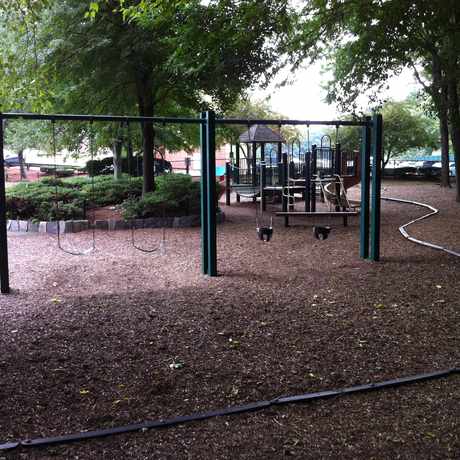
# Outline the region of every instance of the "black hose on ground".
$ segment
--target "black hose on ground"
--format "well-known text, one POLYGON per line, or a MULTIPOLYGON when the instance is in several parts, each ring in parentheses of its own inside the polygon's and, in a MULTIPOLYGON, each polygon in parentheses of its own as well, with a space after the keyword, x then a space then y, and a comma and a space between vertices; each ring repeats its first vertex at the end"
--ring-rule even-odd
POLYGON ((294 403, 298 403, 347 395, 352 393, 365 392, 400 386, 450 376, 454 374, 460 374, 460 368, 451 368, 451 369, 405 377, 380 382, 361 385, 340 389, 322 391, 278 398, 271 400, 260 401, 227 408, 192 414, 188 416, 181 416, 153 421, 149 421, 117 427, 84 432, 53 437, 6 442, 0 445, 0 451, 12 450, 21 447, 25 448, 49 446, 106 437, 118 434, 155 429, 166 428, 186 423, 198 421, 220 416, 225 416, 258 411, 266 408, 294 403))
POLYGON ((430 210, 429 213, 411 221, 399 227, 400 233, 407 239, 412 242, 428 247, 448 253, 455 256, 460 257, 460 253, 454 251, 446 248, 442 246, 438 245, 425 241, 417 239, 409 235, 405 228, 419 221, 423 220, 432 216, 438 214, 439 210, 427 204, 413 201, 389 197, 381 197, 382 200, 395 202, 413 205, 426 208, 430 210))

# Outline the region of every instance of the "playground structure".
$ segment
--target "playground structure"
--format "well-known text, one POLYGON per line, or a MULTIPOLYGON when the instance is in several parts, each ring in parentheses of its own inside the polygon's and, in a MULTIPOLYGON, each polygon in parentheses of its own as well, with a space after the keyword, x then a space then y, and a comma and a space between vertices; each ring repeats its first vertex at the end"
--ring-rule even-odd
POLYGON ((287 143, 280 133, 275 132, 267 126, 255 124, 240 136, 239 141, 231 150, 231 160, 226 167, 226 205, 231 206, 231 192, 236 193, 236 201, 240 203, 240 197, 260 199, 262 212, 266 210, 267 199, 270 195, 274 203, 282 202, 282 211, 276 214, 284 217, 285 226, 289 225, 289 216, 341 216, 345 226, 349 215, 358 215, 359 202, 351 202, 347 196, 347 189, 361 182, 359 151, 343 152, 339 141, 333 147, 330 136, 326 135, 322 136, 320 145, 311 145, 309 139, 305 144, 298 140, 287 143), (328 203, 328 211, 317 210, 317 199, 328 203), (300 197, 304 201, 304 208, 300 211, 295 208, 296 199, 300 197))
MULTIPOLYGON (((201 259, 202 273, 209 276, 217 276, 217 221, 216 212, 217 208, 216 183, 216 126, 236 125, 245 126, 257 125, 264 126, 299 126, 324 125, 338 128, 345 125, 358 127, 362 129, 360 157, 361 184, 360 227, 360 257, 374 261, 378 261, 380 257, 380 203, 382 140, 382 118, 380 114, 357 121, 270 120, 216 119, 213 111, 201 112, 200 118, 146 117, 99 115, 30 114, 24 113, 0 113, 0 164, 4 166, 4 119, 14 119, 56 121, 81 121, 91 123, 102 122, 168 124, 186 124, 198 126, 200 133, 201 155, 201 244, 202 250, 201 259), (372 191, 370 181, 371 173, 371 156, 372 158, 372 191)), ((0 174, 0 292, 6 294, 10 292, 8 256, 8 245, 6 225, 6 199, 4 174, 0 174)), ((283 194, 283 202, 286 209, 283 213, 293 213, 290 197, 283 194)), ((262 199, 265 194, 264 181, 268 174, 260 173, 261 181, 262 199)), ((257 160, 253 158, 252 178, 257 177, 257 160)), ((287 187, 288 174, 285 170, 281 176, 284 182, 281 186, 287 187)), ((305 172, 310 162, 304 161, 303 175, 309 177, 305 172)), ((342 168, 342 162, 335 160, 337 168, 342 168)), ((262 161, 259 166, 262 170, 268 166, 262 161)), ((287 159, 283 162, 284 168, 289 167, 287 159)), ((304 191, 308 193, 307 187, 303 184, 304 191)), ((315 185, 315 198, 316 196, 316 182, 312 181, 315 185)), ((302 213, 308 216, 309 210, 302 213)), ((281 187, 275 183, 274 187, 281 187)), ((280 146, 277 151, 279 155, 280 146)))

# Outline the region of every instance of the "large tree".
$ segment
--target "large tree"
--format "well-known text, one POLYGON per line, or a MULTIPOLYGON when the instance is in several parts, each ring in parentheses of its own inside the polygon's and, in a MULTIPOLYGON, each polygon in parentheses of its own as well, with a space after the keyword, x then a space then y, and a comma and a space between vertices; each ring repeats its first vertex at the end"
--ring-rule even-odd
MULTIPOLYGON (((383 116, 385 123, 385 128, 383 134, 383 148, 382 167, 385 168, 389 161, 402 155, 413 149, 434 149, 439 147, 439 143, 435 120, 427 116, 419 107, 415 98, 411 96, 404 101, 387 101, 378 109, 383 116)), ((356 150, 359 146, 361 141, 362 129, 351 126, 344 126, 336 134, 336 130, 331 128, 327 133, 333 140, 334 142, 339 141, 343 151, 351 151, 356 150)), ((349 114, 342 117, 342 119, 354 119, 349 114)))
POLYGON ((432 124, 421 114, 416 112, 407 101, 399 102, 389 101, 383 105, 381 112, 385 121, 385 127, 383 141, 383 167, 385 167, 391 159, 400 156, 411 149, 428 148, 435 149, 438 145, 438 137, 432 128, 432 124))
MULTIPOLYGON (((335 78, 330 93, 330 99, 340 102, 348 108, 352 108, 359 95, 370 89, 378 89, 384 87, 391 76, 407 67, 412 68, 419 77, 422 69, 428 78, 422 86, 431 97, 439 118, 444 166, 448 161, 447 125, 449 126, 455 157, 456 166, 459 171, 460 145, 460 116, 458 92, 459 88, 460 64, 457 53, 460 46, 460 3, 455 0, 349 0, 345 2, 333 0, 307 0, 303 13, 301 31, 293 43, 292 49, 298 51, 297 58, 327 56, 332 59, 335 78)), ((460 181, 457 181, 457 200, 460 201, 460 181)))
MULTIPOLYGON (((28 57, 33 54, 37 57, 25 63, 24 81, 40 81, 38 87, 44 98, 57 112, 108 113, 137 114, 148 117, 156 115, 195 114, 200 110, 211 108, 222 111, 232 105, 239 95, 265 77, 269 79, 277 69, 280 58, 278 46, 290 28, 288 0, 271 0, 264 2, 253 0, 232 1, 218 0, 205 3, 199 0, 183 1, 179 0, 135 1, 101 0, 97 2, 82 0, 47 0, 45 8, 39 11, 34 22, 33 45, 28 47, 28 57), (33 66, 35 75, 30 75, 33 66)), ((144 193, 154 188, 153 166, 154 128, 151 123, 142 123, 144 182, 144 193)), ((10 106, 19 106, 17 101, 10 106)))

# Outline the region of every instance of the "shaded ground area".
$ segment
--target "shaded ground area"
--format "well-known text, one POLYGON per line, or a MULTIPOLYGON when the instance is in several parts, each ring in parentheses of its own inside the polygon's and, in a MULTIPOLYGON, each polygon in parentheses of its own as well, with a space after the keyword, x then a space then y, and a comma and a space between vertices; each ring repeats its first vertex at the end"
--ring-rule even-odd
MULTIPOLYGON (((373 264, 359 259, 359 222, 353 218, 345 229, 338 219, 328 240, 321 242, 312 238, 311 221, 285 229, 277 219, 273 243, 256 241, 253 204, 245 203, 225 209, 228 219, 218 230, 220 278, 211 279, 200 276, 199 229, 167 229, 167 255, 139 253, 130 244, 130 232, 97 232, 97 252, 87 257, 74 257, 58 251, 54 238, 48 235, 13 234, 9 237, 13 295, 0 298, 0 429, 2 440, 55 435, 189 413, 284 395, 347 386, 459 366, 460 259, 409 243, 401 237, 396 227, 425 212, 414 207, 383 202, 382 262, 373 264)), ((47 449, 0 454, 8 458, 284 458, 456 458, 460 457, 459 376, 398 389, 211 420, 162 431, 134 434, 47 449)), ((460 251, 460 207, 454 203, 454 191, 442 191, 436 184, 386 182, 384 195, 429 202, 440 209, 442 214, 409 228, 413 235, 460 251)), ((150 248, 159 244, 161 229, 136 231, 136 244, 150 248)), ((90 233, 66 235, 64 243, 81 250, 90 246, 90 233)), ((317 223, 332 224, 327 218, 317 223)))

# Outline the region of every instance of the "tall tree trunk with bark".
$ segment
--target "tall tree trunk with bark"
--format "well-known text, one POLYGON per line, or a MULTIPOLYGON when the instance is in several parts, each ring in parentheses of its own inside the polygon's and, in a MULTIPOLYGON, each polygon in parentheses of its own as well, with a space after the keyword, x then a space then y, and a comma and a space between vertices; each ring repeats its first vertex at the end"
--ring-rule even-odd
POLYGON ((135 175, 135 169, 133 151, 133 146, 132 141, 130 135, 128 136, 126 148, 127 153, 128 173, 131 176, 135 175))
POLYGON ((460 172, 460 119, 459 96, 458 92, 459 88, 459 84, 460 68, 458 56, 458 46, 460 45, 459 18, 457 17, 456 0, 451 0, 451 9, 452 13, 450 19, 450 29, 448 39, 448 54, 447 71, 446 73, 447 81, 448 110, 451 136, 454 152, 454 156, 456 175, 456 201, 460 203, 460 180, 459 176, 460 172))
POLYGON ((441 187, 451 187, 450 180, 449 155, 449 129, 447 111, 441 116, 439 116, 440 126, 441 155, 441 187))
POLYGON ((433 98, 438 114, 440 125, 441 155, 441 187, 450 187, 449 168, 449 136, 448 113, 448 87, 446 79, 443 75, 439 56, 433 52, 433 98))
POLYGON ((23 153, 23 149, 20 149, 18 152, 18 159, 20 171, 20 176, 21 180, 27 180, 27 173, 25 165, 24 157, 23 153))
POLYGON ((452 75, 449 80, 449 108, 450 128, 451 136, 454 152, 454 157, 456 173, 456 201, 460 203, 460 181, 459 177, 460 169, 460 116, 459 103, 457 79, 452 75))
MULTIPOLYGON (((141 125, 142 129, 143 145, 143 194, 144 194, 154 191, 154 131, 153 124, 149 122, 143 122, 141 125)), ((152 79, 151 75, 143 75, 138 80, 136 85, 137 87, 139 110, 140 116, 147 117, 153 117, 154 111, 154 105, 152 93, 152 79)))
POLYGON ((122 139, 118 138, 117 138, 114 143, 113 148, 113 160, 114 174, 114 178, 115 180, 119 180, 121 178, 122 174, 122 150, 123 144, 122 139))

